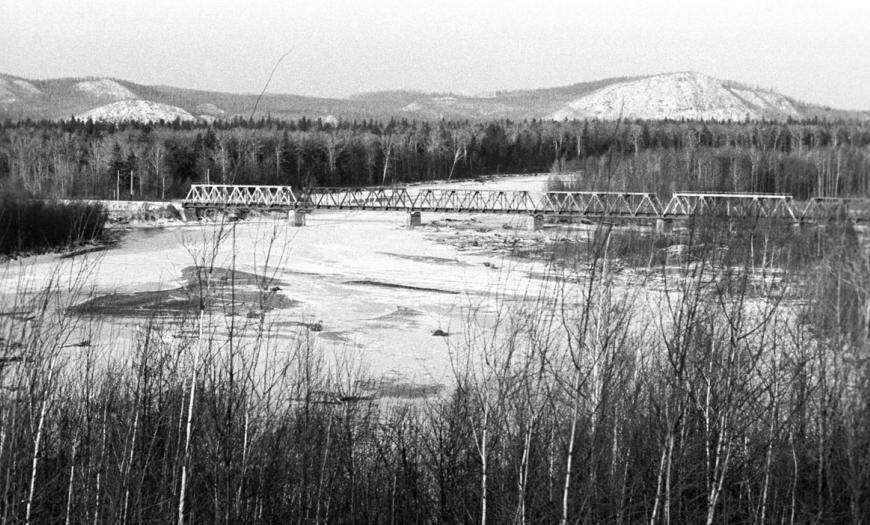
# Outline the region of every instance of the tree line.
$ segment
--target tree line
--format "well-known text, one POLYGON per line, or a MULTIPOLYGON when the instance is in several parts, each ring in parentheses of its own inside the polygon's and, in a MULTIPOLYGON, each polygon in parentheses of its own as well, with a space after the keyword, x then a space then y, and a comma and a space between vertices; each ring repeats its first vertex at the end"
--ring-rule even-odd
POLYGON ((12 257, 23 254, 74 246, 80 243, 94 241, 103 241, 107 214, 102 205, 90 202, 64 202, 30 199, 25 195, 0 190, 0 257, 12 257))
POLYGON ((5 122, 0 127, 0 184, 32 195, 63 198, 169 199, 182 197, 193 182, 306 186, 337 186, 388 185, 509 173, 578 172, 571 184, 576 188, 623 191, 652 191, 665 195, 677 190, 702 190, 793 193, 798 198, 817 196, 870 197, 867 178, 870 171, 870 124, 840 121, 718 123, 714 122, 638 121, 613 122, 593 121, 410 121, 406 120, 341 122, 335 125, 305 118, 295 121, 237 119, 212 123, 110 124, 69 120, 64 122, 36 121, 5 122))

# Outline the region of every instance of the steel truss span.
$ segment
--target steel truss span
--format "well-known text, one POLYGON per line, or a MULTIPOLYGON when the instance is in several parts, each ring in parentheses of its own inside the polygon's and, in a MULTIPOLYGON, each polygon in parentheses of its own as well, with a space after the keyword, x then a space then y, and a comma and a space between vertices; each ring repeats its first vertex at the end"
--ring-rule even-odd
POLYGON ((288 186, 194 184, 183 202, 185 208, 192 209, 288 211, 322 209, 379 210, 546 215, 559 215, 606 219, 682 219, 699 216, 740 219, 753 218, 815 223, 837 221, 863 222, 870 219, 870 200, 837 198, 816 198, 797 202, 788 194, 772 194, 675 192, 664 206, 656 194, 632 192, 557 191, 540 194, 523 191, 441 189, 419 189, 404 187, 376 187, 352 188, 312 187, 295 192, 288 186))

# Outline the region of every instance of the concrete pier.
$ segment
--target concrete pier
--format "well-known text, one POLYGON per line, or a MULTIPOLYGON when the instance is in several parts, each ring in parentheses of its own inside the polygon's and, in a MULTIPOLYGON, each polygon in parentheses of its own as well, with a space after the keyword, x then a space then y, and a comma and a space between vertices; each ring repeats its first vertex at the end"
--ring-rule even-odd
POLYGON ((656 219, 655 224, 655 230, 656 234, 662 234, 671 233, 673 228, 673 221, 665 219, 656 219))
POLYGON ((306 222, 305 216, 309 213, 305 210, 296 209, 288 213, 292 216, 293 222, 294 227, 300 227, 305 226, 306 222))
POLYGON ((544 226, 544 216, 541 214, 536 214, 531 217, 531 231, 537 231, 542 230, 544 226))
POLYGON ((409 212, 408 221, 408 228, 411 229, 421 226, 422 224, 421 212, 417 211, 409 212))

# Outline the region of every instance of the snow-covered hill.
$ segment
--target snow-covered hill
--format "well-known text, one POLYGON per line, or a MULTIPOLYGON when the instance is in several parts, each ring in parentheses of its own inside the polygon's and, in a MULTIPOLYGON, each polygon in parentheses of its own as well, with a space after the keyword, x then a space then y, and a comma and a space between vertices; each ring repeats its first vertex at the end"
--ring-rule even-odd
POLYGON ((620 117, 631 119, 672 119, 734 121, 765 118, 772 119, 802 118, 801 113, 788 98, 774 92, 749 88, 694 72, 683 72, 653 76, 610 85, 570 102, 563 108, 549 115, 553 120, 592 118, 614 120, 620 117))
POLYGON ((74 86, 77 90, 95 97, 117 100, 121 100, 137 98, 135 94, 118 82, 108 79, 100 79, 96 80, 88 80, 79 82, 74 86))
POLYGON ((780 121, 788 119, 857 119, 870 122, 870 111, 840 110, 796 100, 772 91, 758 89, 692 72, 650 76, 622 77, 583 82, 557 87, 496 92, 479 96, 411 91, 386 91, 357 95, 347 98, 323 98, 267 93, 257 106, 258 96, 138 84, 122 79, 98 78, 68 78, 33 80, 0 73, 0 119, 67 119, 71 115, 91 114, 102 119, 196 118, 206 122, 237 117, 249 118, 253 107, 257 107, 257 117, 292 120, 332 115, 342 121, 361 120, 387 121, 393 118, 425 120, 571 119, 578 118, 617 119, 620 114, 629 118, 650 119, 725 120, 764 119, 780 121), (114 102, 134 100, 151 101, 105 108, 100 106, 114 102), (171 109, 161 108, 153 118, 146 105, 167 104, 171 109))
POLYGON ((196 118, 182 108, 145 100, 123 100, 96 108, 76 116, 77 120, 87 120, 111 122, 115 123, 128 121, 147 122, 157 122, 161 120, 169 122, 179 119, 183 121, 192 121, 196 118))

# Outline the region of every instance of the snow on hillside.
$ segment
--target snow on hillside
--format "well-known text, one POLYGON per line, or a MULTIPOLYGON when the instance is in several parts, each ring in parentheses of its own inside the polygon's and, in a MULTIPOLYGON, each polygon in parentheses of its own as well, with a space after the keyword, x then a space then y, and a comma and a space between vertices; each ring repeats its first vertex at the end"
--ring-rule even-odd
POLYGON ((768 117, 779 118, 786 117, 801 118, 801 114, 786 97, 773 92, 765 91, 731 88, 734 93, 748 102, 764 110, 768 117))
POLYGON ((424 106, 417 102, 413 102, 401 108, 400 111, 405 112, 416 112, 424 110, 424 106))
POLYGON ((16 99, 13 92, 10 89, 10 84, 4 79, 0 77, 0 103, 13 103, 16 99))
POLYGON ((442 119, 446 116, 457 116, 461 118, 485 118, 509 113, 512 108, 494 99, 476 99, 449 95, 429 97, 412 102, 402 107, 400 111, 404 113, 415 113, 418 117, 442 119))
POLYGON ((635 119, 734 120, 795 117, 799 119, 800 114, 787 98, 772 92, 733 87, 720 80, 695 72, 683 72, 655 76, 613 84, 571 102, 565 107, 550 115, 551 119, 592 118, 614 120, 620 117, 635 119))
POLYGON ((207 115, 217 117, 226 115, 226 111, 225 111, 212 103, 203 103, 198 105, 194 108, 194 112, 198 114, 207 115))
POLYGON ((125 87, 117 82, 109 79, 100 79, 78 82, 75 86, 76 89, 92 96, 103 98, 108 98, 116 100, 121 100, 137 98, 135 94, 125 87))
POLYGON ((32 95, 37 95, 42 94, 40 90, 27 81, 18 79, 12 82, 22 91, 27 94, 32 95))
POLYGON ((40 95, 43 93, 32 84, 24 80, 16 79, 0 78, 0 103, 7 104, 11 104, 21 99, 27 99, 31 97, 40 95))
POLYGON ((162 120, 169 122, 179 118, 183 121, 196 120, 193 116, 182 108, 145 100, 123 100, 99 107, 75 117, 80 120, 90 119, 95 121, 116 122, 134 121, 141 122, 156 122, 162 120))

